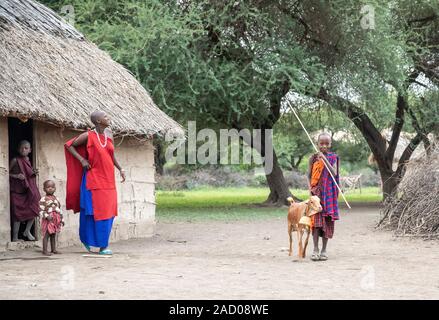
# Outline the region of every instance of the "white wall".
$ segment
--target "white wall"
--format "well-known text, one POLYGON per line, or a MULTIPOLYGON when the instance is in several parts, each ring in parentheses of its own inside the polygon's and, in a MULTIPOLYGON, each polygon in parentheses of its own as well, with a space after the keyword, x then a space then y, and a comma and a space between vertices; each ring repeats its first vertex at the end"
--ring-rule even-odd
POLYGON ((10 203, 9 200, 9 167, 8 144, 8 123, 7 118, 0 117, 0 251, 4 251, 6 247, 6 243, 10 241, 10 212, 9 207, 10 203))
MULTIPOLYGON (((117 183, 119 214, 115 220, 110 242, 125 239, 143 237, 149 237, 153 235, 155 220, 154 171, 154 153, 151 141, 140 144, 135 140, 125 138, 119 146, 121 139, 116 139, 115 145, 117 158, 122 167, 126 170, 127 180, 124 184, 117 183)), ((59 243, 60 247, 79 244, 79 213, 74 215, 72 211, 65 211, 65 197, 66 171, 64 151, 64 143, 81 132, 61 129, 45 123, 34 121, 35 144, 33 148, 36 153, 36 165, 40 171, 38 185, 42 193, 42 183, 48 179, 54 180, 57 187, 57 195, 64 207, 63 211, 66 225, 59 235, 59 243)), ((116 170, 116 180, 120 181, 118 170, 116 170)))

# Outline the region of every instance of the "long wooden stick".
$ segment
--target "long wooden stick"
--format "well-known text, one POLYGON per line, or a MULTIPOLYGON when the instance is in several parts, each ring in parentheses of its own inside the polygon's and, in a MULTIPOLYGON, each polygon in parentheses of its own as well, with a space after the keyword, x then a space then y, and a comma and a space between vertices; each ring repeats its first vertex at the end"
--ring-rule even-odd
MULTIPOLYGON (((319 153, 320 152, 317 147, 314 143, 307 130, 300 119, 293 107, 291 105, 289 101, 287 99, 287 102, 290 108, 293 112, 303 129, 308 137, 310 141, 317 153, 319 153)), ((344 200, 349 209, 351 209, 351 207, 347 201, 342 191, 333 175, 331 171, 328 167, 325 161, 323 161, 324 164, 326 168, 331 176, 333 180, 344 200)))

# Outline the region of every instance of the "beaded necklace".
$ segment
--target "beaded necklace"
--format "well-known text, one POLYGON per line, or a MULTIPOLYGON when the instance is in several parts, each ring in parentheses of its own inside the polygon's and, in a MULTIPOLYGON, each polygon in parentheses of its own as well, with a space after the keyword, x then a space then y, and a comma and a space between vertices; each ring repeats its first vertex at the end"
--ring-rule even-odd
POLYGON ((105 148, 107 144, 108 138, 106 133, 104 130, 105 141, 103 145, 100 139, 100 136, 96 129, 94 129, 95 134, 96 133, 99 143, 101 146, 101 147, 105 148))

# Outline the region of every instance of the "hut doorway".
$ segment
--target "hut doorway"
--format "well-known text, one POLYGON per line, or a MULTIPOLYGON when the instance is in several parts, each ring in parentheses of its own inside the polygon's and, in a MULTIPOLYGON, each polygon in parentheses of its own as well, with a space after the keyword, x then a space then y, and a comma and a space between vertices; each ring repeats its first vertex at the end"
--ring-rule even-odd
MULTIPOLYGON (((9 157, 9 161, 10 161, 19 154, 17 148, 20 141, 25 140, 30 141, 32 148, 32 152, 29 157, 33 167, 36 162, 35 154, 34 149, 34 134, 33 121, 30 119, 26 121, 23 121, 17 118, 12 118, 12 117, 8 119, 9 157)), ((26 223, 21 223, 18 234, 18 238, 24 240, 28 240, 27 237, 23 235, 26 225, 26 223)), ((37 239, 36 232, 36 220, 30 231, 33 236, 37 239)), ((13 222, 11 217, 11 241, 13 236, 13 222)))

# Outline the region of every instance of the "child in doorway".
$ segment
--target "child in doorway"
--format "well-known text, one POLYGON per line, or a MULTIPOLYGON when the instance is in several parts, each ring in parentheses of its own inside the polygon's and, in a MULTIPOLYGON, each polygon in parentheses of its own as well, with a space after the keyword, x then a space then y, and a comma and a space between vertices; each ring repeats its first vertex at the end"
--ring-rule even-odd
POLYGON ((53 254, 57 254, 61 253, 56 250, 56 234, 61 231, 61 226, 64 226, 63 217, 61 211, 61 207, 60 203, 54 194, 56 190, 55 182, 51 180, 44 181, 43 187, 46 195, 42 197, 39 204, 40 208, 41 228, 42 235, 43 239, 43 254, 49 256, 52 254, 47 251, 49 237, 51 244, 51 251, 53 254))
POLYGON ((309 174, 308 172, 310 194, 318 196, 320 198, 323 210, 312 217, 312 232, 314 245, 314 249, 311 258, 314 261, 320 260, 324 261, 328 259, 327 250, 327 241, 333 237, 335 221, 339 219, 338 204, 338 190, 327 168, 330 170, 338 185, 339 182, 339 157, 335 153, 330 151, 332 141, 331 136, 327 133, 321 133, 318 137, 318 147, 320 152, 311 156, 309 162, 309 174), (322 237, 322 249, 319 254, 319 237, 322 237))
POLYGON ((24 233, 28 240, 34 241, 35 239, 30 231, 35 219, 38 215, 39 211, 38 204, 40 197, 41 197, 36 183, 36 176, 39 171, 33 168, 28 155, 31 153, 31 145, 28 141, 24 140, 18 144, 18 156, 13 158, 10 163, 10 192, 11 216, 13 223, 13 230, 12 241, 18 241, 18 235, 20 226, 22 222, 26 222, 26 227, 24 233))

